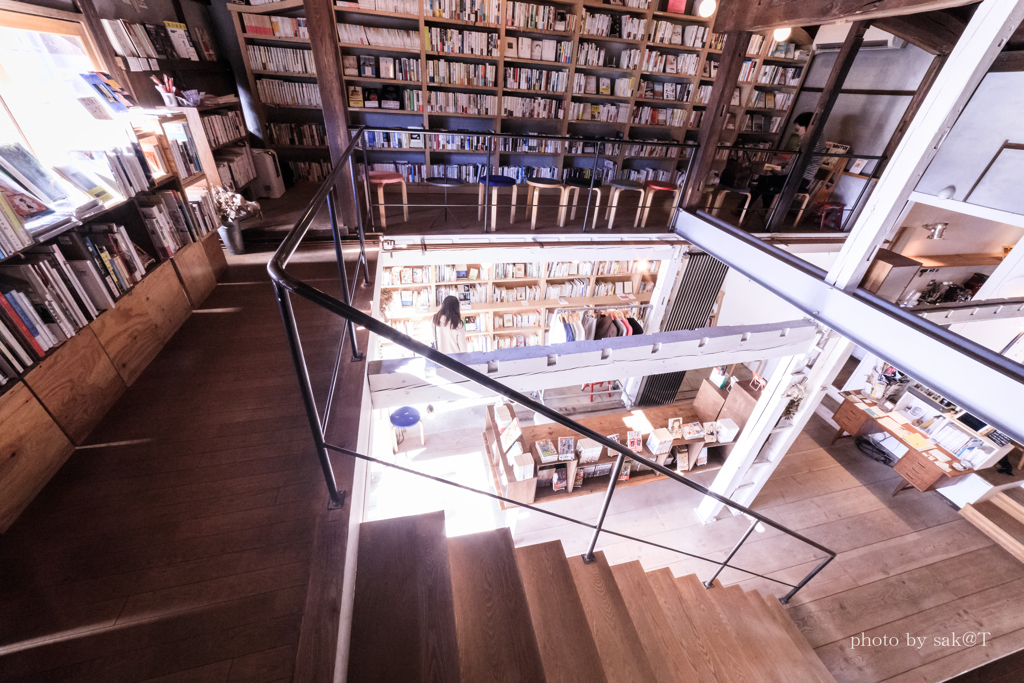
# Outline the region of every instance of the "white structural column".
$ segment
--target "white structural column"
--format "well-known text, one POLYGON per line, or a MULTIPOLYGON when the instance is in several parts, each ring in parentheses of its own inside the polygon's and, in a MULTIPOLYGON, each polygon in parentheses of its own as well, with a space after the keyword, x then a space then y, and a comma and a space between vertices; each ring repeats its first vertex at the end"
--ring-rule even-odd
MULTIPOLYGON (((942 142, 1007 40, 1024 18, 1024 0, 985 0, 978 8, 933 85, 856 222, 835 263, 826 276, 826 282, 840 290, 851 291, 858 286, 877 248, 888 237, 910 196, 942 142)), ((742 436, 710 488, 749 506, 817 408, 826 391, 854 349, 854 343, 832 332, 822 339, 820 356, 813 360, 810 353, 781 364, 772 379, 772 392, 765 391, 742 436), (783 426, 775 426, 793 394, 804 393, 799 409, 783 426), (810 367, 803 367, 806 361, 814 361, 810 367)), ((706 498, 697 509, 698 516, 707 524, 723 510, 721 504, 706 498)), ((679 228, 694 218, 680 215, 676 231, 687 235, 679 228)), ((728 253, 716 254, 729 265, 728 253)), ((716 230, 713 225, 705 225, 703 230, 716 230)))
POLYGON ((945 136, 950 130, 1009 37, 1016 29, 1024 17, 1024 0, 986 0, 980 4, 935 81, 860 214, 838 258, 825 279, 836 287, 849 291, 859 285, 877 249, 888 236, 910 196, 934 157, 945 136))

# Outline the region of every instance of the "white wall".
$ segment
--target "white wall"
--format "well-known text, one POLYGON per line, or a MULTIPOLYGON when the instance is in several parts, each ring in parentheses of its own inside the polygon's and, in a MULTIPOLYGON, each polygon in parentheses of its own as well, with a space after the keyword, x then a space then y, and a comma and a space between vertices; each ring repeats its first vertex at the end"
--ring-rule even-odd
POLYGON ((915 203, 902 220, 899 226, 913 229, 912 238, 900 249, 901 253, 911 258, 933 255, 995 253, 1002 253, 1002 247, 1015 245, 1024 235, 1024 228, 952 212, 925 204, 915 203), (920 226, 945 221, 948 225, 944 238, 940 240, 927 239, 928 232, 920 226))

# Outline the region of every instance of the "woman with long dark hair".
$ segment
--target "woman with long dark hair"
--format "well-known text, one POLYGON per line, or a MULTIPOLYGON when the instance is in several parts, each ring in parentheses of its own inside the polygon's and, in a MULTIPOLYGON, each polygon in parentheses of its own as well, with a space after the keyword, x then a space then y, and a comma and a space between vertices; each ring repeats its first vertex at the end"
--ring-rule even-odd
POLYGON ((440 309, 433 317, 434 330, 437 350, 447 354, 467 352, 466 329, 462 320, 459 300, 454 296, 447 296, 443 301, 440 309))

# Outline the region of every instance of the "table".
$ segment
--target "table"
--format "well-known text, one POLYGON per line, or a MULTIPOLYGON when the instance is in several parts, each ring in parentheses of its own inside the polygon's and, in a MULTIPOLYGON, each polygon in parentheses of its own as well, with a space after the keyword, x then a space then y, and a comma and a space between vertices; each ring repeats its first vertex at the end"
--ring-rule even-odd
POLYGON ((893 496, 911 486, 923 492, 929 491, 951 482, 955 478, 972 473, 974 469, 956 470, 952 464, 961 462, 954 455, 934 442, 922 432, 910 424, 897 424, 892 414, 872 415, 866 409, 878 410, 875 402, 858 396, 853 392, 843 392, 844 400, 832 418, 840 426, 831 443, 835 443, 844 433, 859 436, 883 432, 889 434, 908 449, 893 468, 903 479, 893 492, 893 496), (925 443, 916 446, 908 441, 908 437, 915 440, 923 439, 925 443))

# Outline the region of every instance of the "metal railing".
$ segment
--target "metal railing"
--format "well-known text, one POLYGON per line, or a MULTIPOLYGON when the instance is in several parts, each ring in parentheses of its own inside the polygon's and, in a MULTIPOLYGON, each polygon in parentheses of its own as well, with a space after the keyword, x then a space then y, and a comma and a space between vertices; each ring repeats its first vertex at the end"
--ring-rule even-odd
MULTIPOLYGON (((623 445, 492 379, 468 366, 405 335, 351 305, 351 293, 357 285, 361 266, 366 286, 370 283, 360 214, 360 252, 350 284, 342 253, 337 213, 336 190, 346 164, 352 172, 352 159, 359 136, 350 143, 330 176, 319 189, 268 264, 302 394, 317 453, 330 496, 330 508, 342 507, 345 495, 338 490, 330 459, 331 452, 361 459, 515 505, 592 529, 593 534, 583 559, 592 563, 599 537, 603 533, 718 565, 714 576, 704 583, 708 588, 723 569, 729 568, 791 588, 780 600, 785 604, 836 556, 835 552, 764 516, 682 476, 673 470, 636 454, 623 445), (328 442, 325 435, 343 356, 345 337, 350 336, 353 362, 363 360, 354 336, 357 325, 477 384, 496 394, 536 412, 584 437, 592 439, 617 455, 596 525, 528 504, 390 463, 328 442), (637 462, 678 483, 713 499, 751 519, 751 526, 723 562, 604 528, 605 519, 626 459, 637 462), (825 554, 824 558, 795 585, 729 563, 758 523, 773 528, 825 554), (292 304, 292 296, 298 296, 345 320, 340 339, 325 408, 322 417, 317 406, 292 304), (330 217, 341 284, 342 301, 296 278, 285 269, 324 204, 330 217)), ((354 173, 351 189, 355 197, 354 173)))

